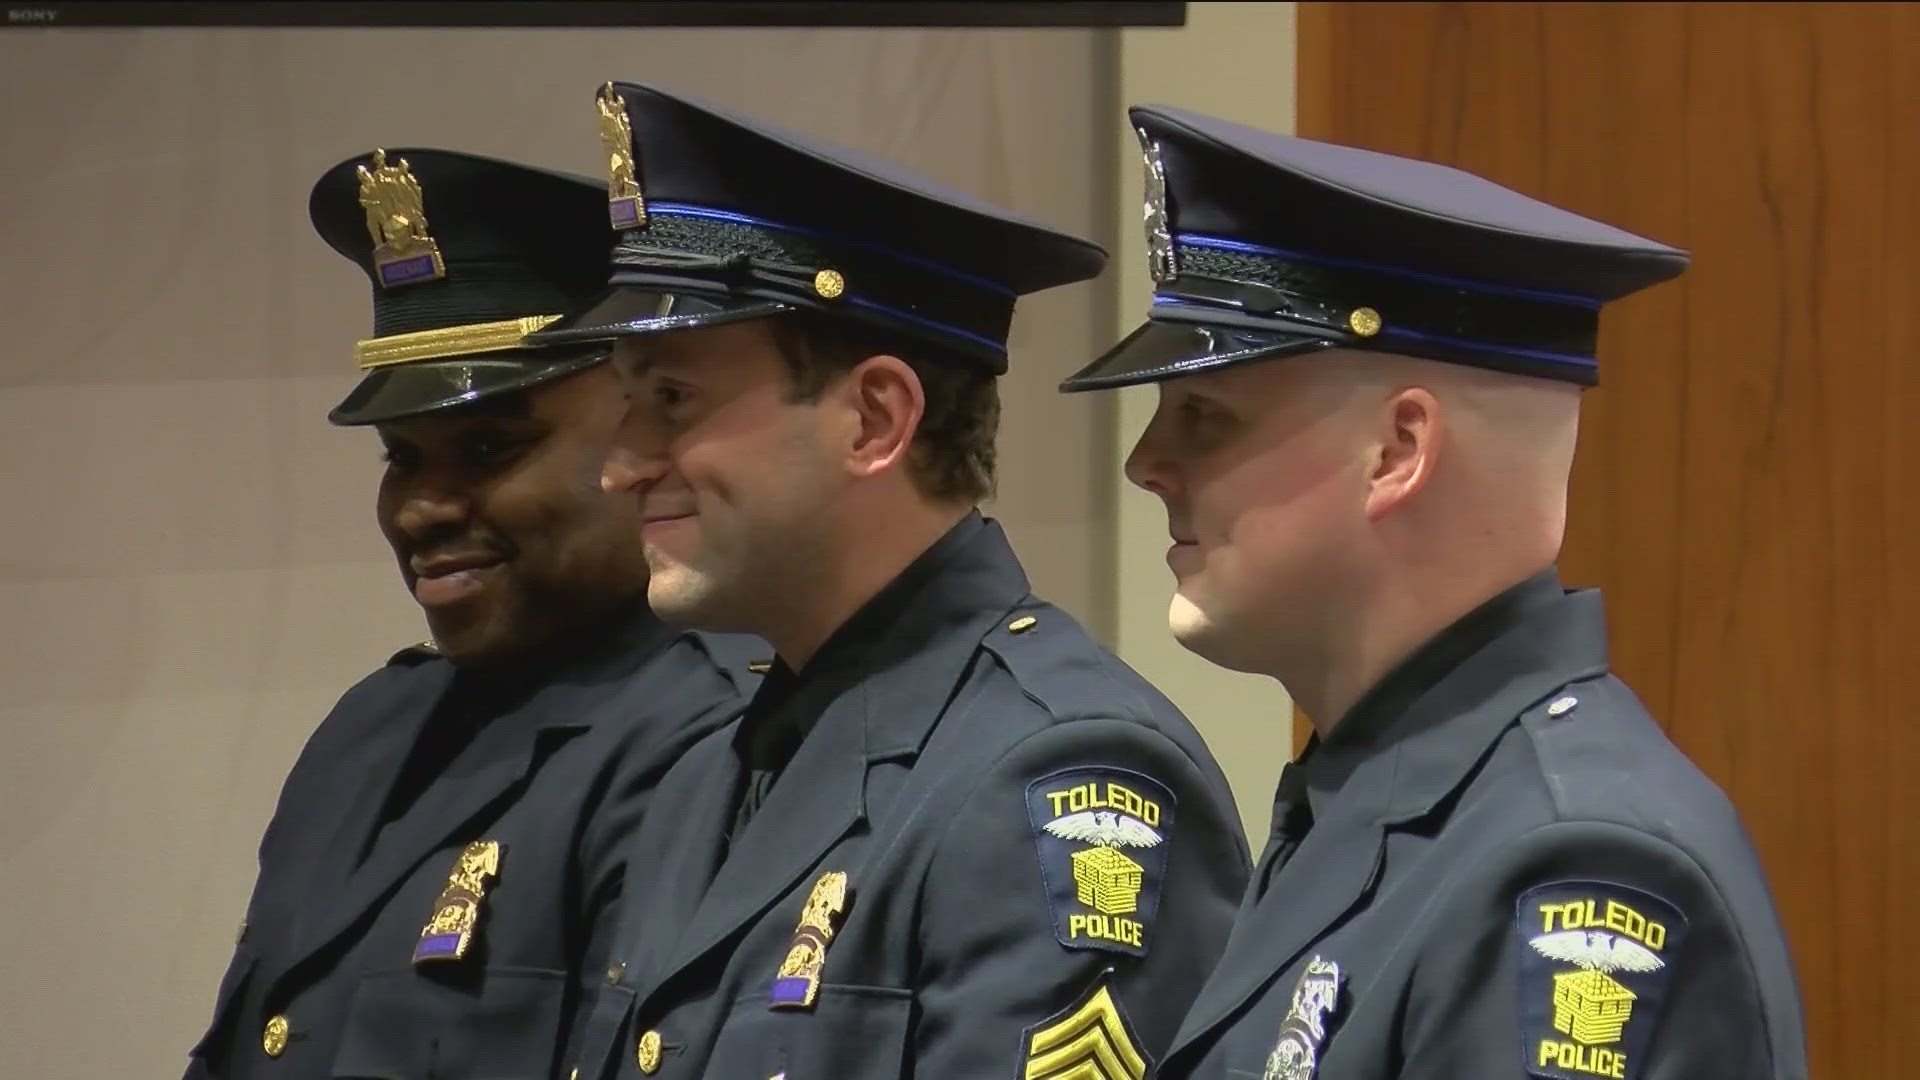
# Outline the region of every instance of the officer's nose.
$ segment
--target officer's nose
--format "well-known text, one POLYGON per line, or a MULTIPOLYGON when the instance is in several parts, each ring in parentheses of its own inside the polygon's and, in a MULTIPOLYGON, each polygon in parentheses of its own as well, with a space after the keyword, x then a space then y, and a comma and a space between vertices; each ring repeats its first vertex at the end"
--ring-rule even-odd
POLYGON ((1130 482, 1165 500, 1173 497, 1178 487, 1177 473, 1166 439, 1160 416, 1156 414, 1127 457, 1124 467, 1124 474, 1130 482))
POLYGON ((603 463, 601 481, 602 489, 608 493, 637 493, 643 491, 658 481, 665 472, 666 466, 664 455, 648 452, 644 446, 637 446, 625 438, 627 424, 623 424, 622 437, 610 449, 603 463))
POLYGON ((668 469, 668 434, 663 426, 640 401, 630 400, 627 411, 603 462, 601 481, 603 490, 609 493, 642 492, 660 479, 668 469))
POLYGON ((391 504, 392 509, 388 516, 390 529, 417 546, 463 528, 472 516, 472 501, 464 490, 451 484, 437 481, 430 477, 423 477, 409 483, 391 504))

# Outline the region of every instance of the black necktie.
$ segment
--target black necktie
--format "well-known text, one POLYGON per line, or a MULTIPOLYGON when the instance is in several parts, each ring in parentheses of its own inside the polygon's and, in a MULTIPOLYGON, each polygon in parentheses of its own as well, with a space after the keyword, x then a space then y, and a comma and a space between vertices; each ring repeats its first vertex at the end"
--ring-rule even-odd
POLYGON ((730 834, 734 840, 742 834, 749 821, 764 804, 785 766, 790 761, 800 742, 800 734, 792 719, 776 713, 752 717, 753 725, 746 734, 744 753, 745 778, 730 834))
POLYGON ((1268 848, 1267 865, 1264 867, 1258 893, 1264 895, 1282 868, 1297 851, 1313 825, 1313 816, 1306 788, 1305 770, 1297 759, 1283 767, 1273 810, 1273 826, 1268 848))

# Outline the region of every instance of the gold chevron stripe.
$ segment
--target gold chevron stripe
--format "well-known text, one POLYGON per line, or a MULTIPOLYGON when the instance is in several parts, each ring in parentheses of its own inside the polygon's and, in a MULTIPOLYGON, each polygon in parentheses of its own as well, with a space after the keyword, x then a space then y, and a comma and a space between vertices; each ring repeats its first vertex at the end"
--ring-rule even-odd
POLYGON ((1086 1061, 1064 1073, 1058 1075, 1054 1080, 1122 1080, 1120 1076, 1103 1072, 1098 1066, 1096 1062, 1086 1061))
POLYGON ((560 319, 560 315, 546 315, 428 330, 359 341, 355 347, 355 361, 361 370, 370 370, 387 366, 480 353, 501 351, 520 347, 524 336, 539 330, 560 319))
POLYGON ((1144 1080, 1148 1067, 1107 987, 1103 983, 1088 998, 1061 1017, 1029 1033, 1023 1080, 1144 1080))
POLYGON ((1124 1043, 1117 1044, 1104 1025, 1095 1025, 1056 1049, 1043 1053, 1036 1052, 1029 1058, 1026 1069, 1027 1080, 1034 1080, 1059 1074, 1075 1063, 1090 1058, 1089 1064, 1097 1067, 1102 1075, 1114 1077, 1131 1077, 1137 1080, 1143 1073, 1134 1071, 1133 1062, 1122 1060, 1124 1043))

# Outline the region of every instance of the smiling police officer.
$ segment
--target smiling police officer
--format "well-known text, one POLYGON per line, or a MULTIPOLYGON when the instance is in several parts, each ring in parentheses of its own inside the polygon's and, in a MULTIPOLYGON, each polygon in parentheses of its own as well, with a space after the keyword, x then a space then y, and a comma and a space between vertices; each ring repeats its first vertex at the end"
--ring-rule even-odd
POLYGON ((1007 1080, 1143 1080, 1221 948, 1250 863, 1224 776, 1187 719, 1059 609, 1035 597, 1002 529, 976 509, 993 483, 1000 374, 1017 297, 1095 276, 1105 259, 1098 247, 938 187, 898 167, 645 85, 605 87, 597 105, 611 135, 609 217, 621 231, 608 303, 537 336, 537 341, 618 340, 634 403, 607 478, 642 508, 652 605, 675 623, 764 636, 779 656, 742 722, 698 744, 662 781, 659 798, 677 813, 651 816, 634 843, 611 971, 567 1060, 584 1077, 1007 1080))
POLYGON ((209 1029, 193 1052, 188 1077, 455 1077, 547 1075, 582 982, 601 971, 588 919, 621 889, 624 841, 666 765, 696 739, 737 714, 751 688, 745 667, 758 644, 671 630, 649 612, 635 507, 600 490, 601 463, 624 412, 606 346, 527 347, 525 332, 579 309, 600 291, 609 250, 600 185, 508 162, 426 148, 375 152, 329 169, 313 188, 309 209, 320 236, 373 280, 374 333, 355 348, 364 378, 331 414, 334 424, 375 426, 388 458, 376 505, 380 525, 433 633, 433 643, 405 650, 348 692, 320 725, 293 768, 259 849, 259 875, 209 1029))

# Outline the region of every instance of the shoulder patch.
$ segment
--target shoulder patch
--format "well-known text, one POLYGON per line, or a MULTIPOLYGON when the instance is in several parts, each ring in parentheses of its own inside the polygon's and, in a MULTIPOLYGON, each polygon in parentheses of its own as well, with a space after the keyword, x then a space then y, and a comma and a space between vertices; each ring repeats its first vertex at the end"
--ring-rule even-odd
POLYGON ((1168 788, 1144 774, 1116 768, 1084 767, 1055 772, 1027 786, 1027 807, 1038 850, 1041 873, 1057 939, 1065 948, 1105 950, 1135 956, 1146 955, 1162 887, 1175 811, 1175 798, 1168 788))
POLYGON ((1112 994, 1104 974, 1083 997, 1063 1011, 1024 1031, 1020 1080, 1143 1080, 1152 1065, 1112 994))
POLYGON ((1516 910, 1520 1046, 1529 1075, 1554 1080, 1630 1080, 1643 1074, 1638 1067, 1648 1039, 1657 1022, 1687 925, 1684 915, 1664 899, 1643 891, 1604 881, 1576 880, 1541 885, 1520 896, 1516 910))

